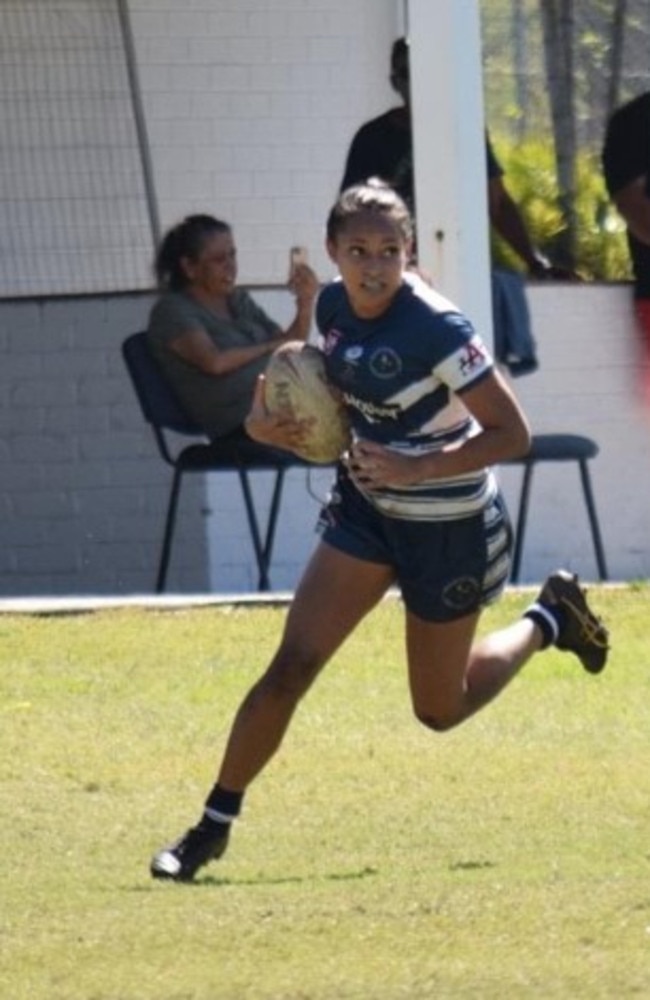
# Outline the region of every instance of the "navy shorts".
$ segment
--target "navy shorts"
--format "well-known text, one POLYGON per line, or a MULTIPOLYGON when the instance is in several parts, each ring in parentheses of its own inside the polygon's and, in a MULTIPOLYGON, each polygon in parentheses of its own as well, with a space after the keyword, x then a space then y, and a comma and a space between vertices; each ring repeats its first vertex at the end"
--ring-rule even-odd
POLYGON ((500 495, 483 511, 467 518, 445 521, 412 521, 388 516, 378 511, 356 488, 345 471, 338 475, 329 503, 320 511, 319 528, 323 541, 356 558, 393 567, 407 609, 423 620, 434 622, 448 622, 474 612, 495 600, 504 589, 509 575, 512 532, 504 501, 500 495))

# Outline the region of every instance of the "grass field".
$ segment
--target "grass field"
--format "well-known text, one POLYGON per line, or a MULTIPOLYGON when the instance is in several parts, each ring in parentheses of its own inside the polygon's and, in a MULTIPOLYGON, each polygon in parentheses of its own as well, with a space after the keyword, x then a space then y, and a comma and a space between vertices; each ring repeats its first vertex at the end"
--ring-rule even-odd
MULTIPOLYGON (((418 726, 410 714, 403 657, 401 605, 395 600, 382 605, 345 646, 302 705, 282 752, 252 789, 226 858, 202 871, 195 885, 156 883, 147 875, 150 853, 194 822, 210 785, 234 708, 277 644, 283 609, 116 610, 74 615, 0 617, 0 841, 2 864, 0 899, 0 996, 5 1000, 512 1000, 523 998, 606 1000, 650 997, 650 750, 649 589, 642 586, 592 590, 593 601, 610 625, 614 645, 608 669, 597 678, 583 674, 575 658, 553 651, 535 659, 496 703, 452 734, 435 735, 418 726)), ((503 624, 524 608, 529 596, 512 592, 484 616, 485 629, 503 624)))

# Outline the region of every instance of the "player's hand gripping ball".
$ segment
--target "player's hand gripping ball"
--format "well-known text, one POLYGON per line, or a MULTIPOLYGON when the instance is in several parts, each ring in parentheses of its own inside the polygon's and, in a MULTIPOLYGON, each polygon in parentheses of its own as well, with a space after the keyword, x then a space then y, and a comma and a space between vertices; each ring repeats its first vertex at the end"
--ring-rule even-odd
POLYGON ((278 348, 271 354, 265 373, 265 404, 271 415, 289 411, 292 418, 299 421, 304 420, 309 422, 301 449, 293 449, 300 457, 317 464, 329 464, 337 461, 350 444, 350 430, 347 415, 339 393, 327 380, 323 355, 317 348, 301 341, 289 341, 278 348))

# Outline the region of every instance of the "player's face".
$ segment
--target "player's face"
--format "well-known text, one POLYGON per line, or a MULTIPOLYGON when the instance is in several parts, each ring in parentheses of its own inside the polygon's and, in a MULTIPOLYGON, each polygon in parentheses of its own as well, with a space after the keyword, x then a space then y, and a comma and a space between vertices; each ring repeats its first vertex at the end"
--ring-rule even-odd
POLYGON ((382 314, 389 306, 402 283, 403 273, 409 259, 410 245, 405 239, 398 224, 389 217, 366 212, 350 219, 334 240, 327 243, 329 255, 337 266, 348 295, 353 311, 362 318, 374 318, 382 314))
POLYGON ((198 255, 194 259, 184 259, 184 267, 192 286, 200 290, 206 295, 217 298, 230 295, 234 289, 237 277, 237 253, 232 234, 228 232, 218 232, 207 237, 198 255))

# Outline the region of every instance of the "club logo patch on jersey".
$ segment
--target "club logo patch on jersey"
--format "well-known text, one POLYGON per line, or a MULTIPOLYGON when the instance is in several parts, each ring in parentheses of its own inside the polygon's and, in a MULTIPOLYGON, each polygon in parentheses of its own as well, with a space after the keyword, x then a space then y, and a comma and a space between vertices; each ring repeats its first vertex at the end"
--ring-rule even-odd
POLYGON ((382 347, 374 351, 369 360, 369 367, 372 374, 379 378, 385 379, 394 377, 400 373, 402 369, 402 361, 396 351, 388 347, 382 347))
POLYGON ((446 585, 442 593, 442 599, 445 605, 453 610, 462 611, 468 611, 477 606, 478 601, 480 594, 480 587, 479 583, 475 578, 466 576, 456 579, 446 585))
POLYGON ((459 363, 462 376, 466 378, 476 371, 484 367, 487 360, 487 356, 484 348, 480 341, 476 338, 469 342, 459 355, 459 363))

